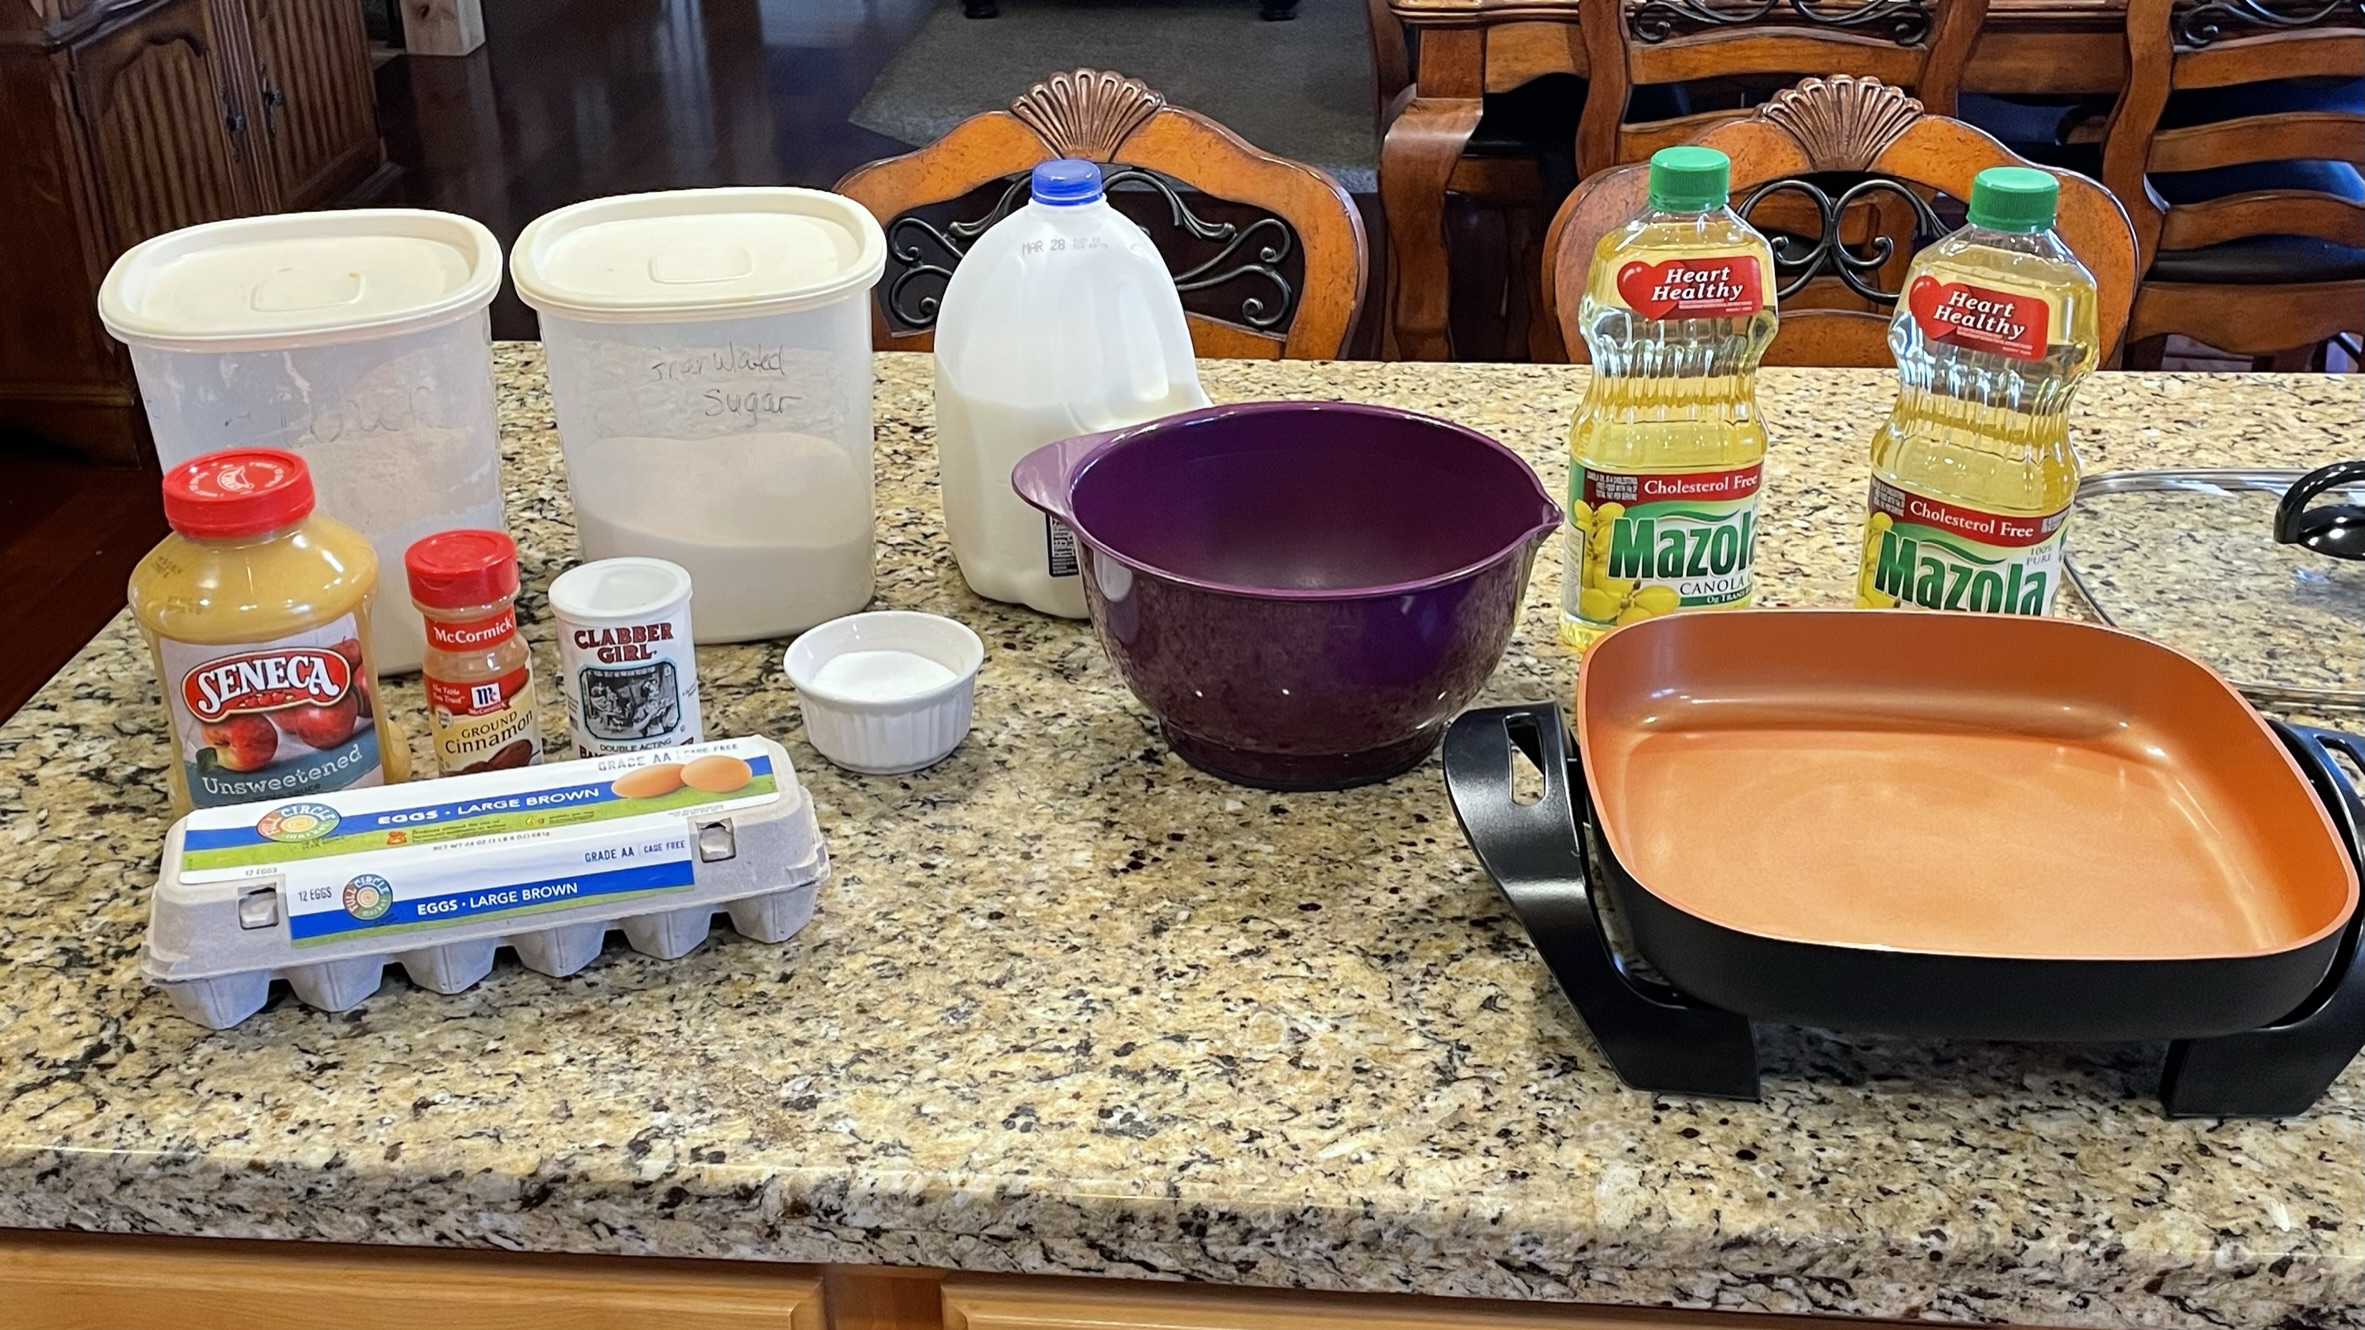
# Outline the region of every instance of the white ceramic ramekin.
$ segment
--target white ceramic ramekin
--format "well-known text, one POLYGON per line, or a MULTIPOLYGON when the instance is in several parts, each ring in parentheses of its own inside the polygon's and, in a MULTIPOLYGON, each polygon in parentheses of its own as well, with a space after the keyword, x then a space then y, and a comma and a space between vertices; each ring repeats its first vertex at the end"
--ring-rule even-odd
POLYGON ((798 693, 809 740, 824 757, 840 767, 870 775, 917 771, 944 759, 964 740, 972 722, 975 680, 984 656, 983 643, 971 629, 948 618, 905 610, 855 614, 822 624, 799 636, 786 651, 785 670, 798 693), (952 674, 952 679, 909 690, 892 686, 895 670, 884 669, 852 678, 831 678, 830 663, 861 653, 903 653, 929 661, 952 674))

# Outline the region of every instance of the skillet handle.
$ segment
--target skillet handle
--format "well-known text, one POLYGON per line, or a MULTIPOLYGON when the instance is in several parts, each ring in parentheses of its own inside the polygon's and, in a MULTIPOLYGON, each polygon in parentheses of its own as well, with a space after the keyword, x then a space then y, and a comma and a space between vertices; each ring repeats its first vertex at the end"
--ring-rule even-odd
POLYGON ((1758 1098, 1757 1066, 1747 1018, 1695 1002, 1666 986, 1629 973, 1611 945, 1594 901, 1574 800, 1583 778, 1556 704, 1541 704, 1468 711, 1449 727, 1442 748, 1447 791, 1467 838, 1520 920, 1559 986, 1581 1015, 1621 1080, 1639 1090, 1741 1099, 1758 1098), (1544 775, 1544 795, 1531 805, 1517 802, 1513 788, 1514 744, 1544 775))
MULTIPOLYGON (((2328 1089, 2365 1044, 2365 905, 2349 921, 2323 981, 2298 1009, 2264 1029, 2209 1039, 2175 1041, 2170 1047, 2159 1090, 2163 1109, 2170 1116, 2284 1117, 2304 1113, 2328 1089)), ((2356 786, 2332 758, 2337 752, 2365 769, 2365 739, 2339 732, 2269 721, 2300 764, 2335 823, 2352 859, 2365 864, 2365 805, 2356 786)))

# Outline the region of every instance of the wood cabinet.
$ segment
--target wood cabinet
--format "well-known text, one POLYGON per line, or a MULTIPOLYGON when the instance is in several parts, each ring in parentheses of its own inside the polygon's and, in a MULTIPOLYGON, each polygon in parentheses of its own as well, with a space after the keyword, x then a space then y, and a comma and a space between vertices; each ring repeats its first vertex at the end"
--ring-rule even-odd
POLYGON ((803 1267, 629 1258, 518 1256, 494 1253, 221 1241, 14 1233, 0 1235, 0 1322, 15 1330, 311 1330, 329 1324, 341 1330, 825 1330, 820 1278, 803 1267))
POLYGON ((373 171, 381 155, 375 120, 374 93, 362 12, 356 0, 243 0, 252 52, 259 148, 275 195, 269 210, 296 210, 319 206, 352 181, 373 171))
POLYGON ((22 0, 0 10, 0 198, 8 199, 11 262, 0 266, 0 434, 19 429, 114 464, 153 461, 127 357, 96 320, 96 288, 116 256, 141 240, 185 225, 235 216, 333 206, 382 188, 387 172, 376 126, 370 59, 358 0, 22 0))
POLYGON ((0 1230, 0 1318, 9 1330, 306 1330, 332 1323, 340 1330, 1869 1330, 1894 1323, 1842 1319, 1222 1287, 1108 1279, 981 1276, 918 1268, 790 1265, 69 1234, 0 1230))
POLYGON ((257 211, 258 184, 248 162, 248 130, 223 48, 224 23, 211 0, 169 0, 136 24, 115 28, 69 50, 73 117, 86 132, 104 210, 101 229, 116 251, 180 226, 257 211))
POLYGON ((955 1275, 943 1279, 941 1330, 1873 1330, 1888 1323, 1805 1316, 1782 1316, 1373 1295, 1223 1288, 1109 1280, 1003 1278, 955 1275))

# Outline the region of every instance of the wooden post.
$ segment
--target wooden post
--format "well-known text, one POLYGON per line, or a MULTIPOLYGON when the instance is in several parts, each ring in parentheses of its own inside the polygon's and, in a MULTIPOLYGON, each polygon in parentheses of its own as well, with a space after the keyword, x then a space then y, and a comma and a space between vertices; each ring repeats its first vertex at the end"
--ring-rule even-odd
POLYGON ((405 49, 408 54, 431 56, 462 56, 476 50, 485 40, 481 0, 400 0, 399 5, 404 34, 405 49))

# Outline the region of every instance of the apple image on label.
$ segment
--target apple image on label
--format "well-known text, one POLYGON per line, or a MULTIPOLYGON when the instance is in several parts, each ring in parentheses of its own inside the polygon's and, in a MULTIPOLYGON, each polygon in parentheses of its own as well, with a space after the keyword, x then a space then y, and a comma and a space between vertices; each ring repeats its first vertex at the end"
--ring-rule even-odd
POLYGON ((201 738, 214 750, 219 765, 228 770, 242 772, 255 771, 269 765, 275 757, 279 741, 279 732, 270 719, 257 714, 236 714, 200 727, 201 738))
POLYGON ((361 645, 357 638, 349 637, 331 644, 330 649, 344 658, 352 672, 352 691, 358 698, 358 715, 364 717, 374 715, 368 690, 370 676, 364 672, 361 645))
POLYGON ((337 702, 325 705, 309 705, 286 708, 272 714, 279 729, 316 749, 327 749, 348 740, 356 729, 359 712, 358 691, 349 691, 337 702))

